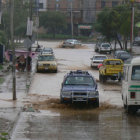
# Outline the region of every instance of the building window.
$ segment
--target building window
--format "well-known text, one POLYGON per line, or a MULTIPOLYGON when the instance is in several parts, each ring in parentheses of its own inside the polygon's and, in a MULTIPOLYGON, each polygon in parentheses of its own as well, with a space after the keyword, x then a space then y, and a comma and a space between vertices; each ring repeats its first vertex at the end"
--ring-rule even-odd
POLYGON ((105 1, 101 1, 101 8, 104 8, 106 4, 106 2, 105 1))
POLYGON ((57 3, 56 6, 56 10, 58 11, 60 7, 60 4, 57 3))
POLYGON ((39 3, 39 9, 43 9, 43 3, 39 3))
POLYGON ((118 5, 118 2, 116 1, 112 1, 112 7, 114 7, 118 5))

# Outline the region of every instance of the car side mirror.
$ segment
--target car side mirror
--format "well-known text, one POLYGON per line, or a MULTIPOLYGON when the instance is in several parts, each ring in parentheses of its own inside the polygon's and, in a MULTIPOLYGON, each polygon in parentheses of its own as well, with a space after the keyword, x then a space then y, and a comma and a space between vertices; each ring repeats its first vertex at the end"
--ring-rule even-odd
POLYGON ((93 58, 90 58, 91 61, 93 58))

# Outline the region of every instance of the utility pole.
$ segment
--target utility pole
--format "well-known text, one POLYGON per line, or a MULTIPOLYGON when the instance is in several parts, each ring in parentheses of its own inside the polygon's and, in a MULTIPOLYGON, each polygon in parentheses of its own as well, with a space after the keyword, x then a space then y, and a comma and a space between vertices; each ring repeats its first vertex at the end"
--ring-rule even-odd
POLYGON ((39 0, 36 0, 36 17, 37 15, 36 20, 36 26, 37 30, 36 28, 37 41, 37 45, 39 45, 38 40, 38 33, 39 21, 39 0))
POLYGON ((130 42, 130 52, 132 52, 133 43, 134 37, 134 0, 130 0, 131 4, 131 29, 130 42))
POLYGON ((10 25, 11 39, 12 53, 12 64, 13 62, 12 69, 13 83, 13 100, 16 100, 16 78, 15 63, 15 51, 14 36, 14 23, 13 25, 14 17, 14 0, 11 0, 11 5, 10 3, 11 7, 10 12, 11 10, 10 15, 10 23, 11 21, 10 25))
POLYGON ((73 1, 71 0, 71 35, 73 39, 73 1))

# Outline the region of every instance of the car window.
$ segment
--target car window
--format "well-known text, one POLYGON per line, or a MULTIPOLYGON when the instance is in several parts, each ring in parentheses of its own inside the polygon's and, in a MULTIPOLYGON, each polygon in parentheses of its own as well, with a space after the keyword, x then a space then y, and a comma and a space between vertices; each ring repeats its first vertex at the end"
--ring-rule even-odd
POLYGON ((131 78, 132 80, 136 80, 140 81, 140 66, 133 66, 132 70, 132 74, 131 78))
POLYGON ((94 59, 97 60, 103 60, 108 58, 105 56, 95 56, 94 59))
POLYGON ((121 61, 118 61, 114 60, 116 61, 112 60, 110 61, 106 61, 106 65, 121 65, 121 61))
POLYGON ((102 47, 110 47, 110 45, 108 44, 102 44, 102 47))
POLYGON ((66 85, 80 85, 93 86, 95 85, 94 80, 93 81, 92 77, 80 76, 70 76, 68 77, 67 77, 64 83, 66 85))
POLYGON ((38 60, 41 61, 53 61, 55 59, 53 55, 49 55, 47 56, 42 55, 40 56, 39 56, 38 60))

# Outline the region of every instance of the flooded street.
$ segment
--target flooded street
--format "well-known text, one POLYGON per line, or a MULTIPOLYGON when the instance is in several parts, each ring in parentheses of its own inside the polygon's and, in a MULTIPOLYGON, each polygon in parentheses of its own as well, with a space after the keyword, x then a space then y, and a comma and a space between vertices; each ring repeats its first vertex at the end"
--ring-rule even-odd
MULTIPOLYGON (((75 49, 69 49, 59 48, 60 42, 40 42, 40 45, 50 47, 54 49, 54 53, 57 60, 58 66, 58 73, 35 73, 29 92, 28 96, 24 100, 25 108, 21 114, 12 134, 11 140, 47 140, 45 139, 52 140, 102 140, 102 139, 109 140, 134 140, 132 139, 139 140, 140 138, 140 113, 134 114, 129 115, 124 111, 121 97, 121 84, 117 81, 109 81, 102 85, 99 81, 99 74, 97 69, 92 69, 90 66, 90 59, 95 53, 93 44, 84 44, 83 47, 75 49), (78 70, 86 70, 90 72, 95 78, 97 80, 99 92, 100 107, 96 108, 83 104, 68 105, 60 104, 60 100, 59 100, 61 85, 64 75, 71 70, 78 70)), ((113 56, 108 55, 109 58, 113 56)))

